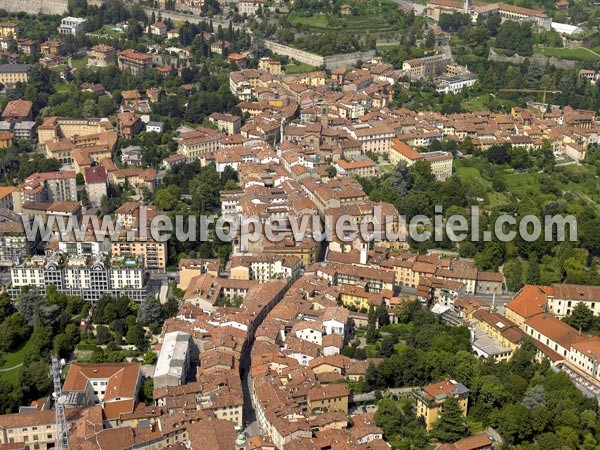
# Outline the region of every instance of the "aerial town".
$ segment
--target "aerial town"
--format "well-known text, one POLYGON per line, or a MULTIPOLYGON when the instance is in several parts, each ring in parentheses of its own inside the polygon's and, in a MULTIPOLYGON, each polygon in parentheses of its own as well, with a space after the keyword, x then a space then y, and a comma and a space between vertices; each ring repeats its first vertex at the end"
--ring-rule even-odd
POLYGON ((592 450, 600 448, 600 89, 600 5, 577 0, 492 2, 445 0, 291 0, 131 0, 0 0, 0 450, 187 450, 592 450))

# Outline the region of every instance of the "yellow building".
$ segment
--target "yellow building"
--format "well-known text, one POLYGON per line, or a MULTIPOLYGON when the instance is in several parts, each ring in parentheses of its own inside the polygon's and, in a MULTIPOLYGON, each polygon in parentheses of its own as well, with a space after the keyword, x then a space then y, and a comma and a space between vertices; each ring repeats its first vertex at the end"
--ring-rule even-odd
POLYGON ((308 410, 312 413, 337 412, 348 413, 349 388, 344 384, 333 384, 326 387, 317 387, 311 388, 308 392, 308 410))
POLYGON ((219 268, 220 263, 218 259, 182 259, 179 263, 179 281, 178 288, 179 288, 185 291, 189 286, 191 280, 195 277, 207 273, 216 277, 218 276, 219 268))
POLYGON ((18 82, 24 83, 28 83, 28 72, 32 66, 28 64, 0 64, 0 83, 4 85, 9 88, 14 88, 18 82))
POLYGON ((465 418, 467 414, 469 390, 463 385, 453 380, 446 380, 428 385, 415 392, 417 414, 417 418, 422 418, 425 422, 427 430, 431 430, 438 419, 442 411, 444 402, 449 398, 456 398, 465 418))
POLYGON ((0 22, 0 36, 5 37, 11 36, 16 39, 18 37, 17 30, 17 24, 13 22, 0 22))
POLYGON ((360 285, 342 285, 340 288, 340 300, 343 305, 347 307, 353 307, 359 310, 369 310, 371 306, 376 307, 383 305, 383 296, 380 294, 376 294, 365 290, 364 286, 360 285))
MULTIPOLYGON (((144 258, 144 264, 148 270, 158 270, 162 271, 166 270, 167 258, 167 247, 166 242, 158 242, 151 239, 147 239, 149 240, 133 242, 126 240, 122 240, 118 242, 113 242, 111 246, 112 254, 115 256, 125 256, 132 255, 144 258)), ((126 237, 124 233, 122 238, 126 237)))

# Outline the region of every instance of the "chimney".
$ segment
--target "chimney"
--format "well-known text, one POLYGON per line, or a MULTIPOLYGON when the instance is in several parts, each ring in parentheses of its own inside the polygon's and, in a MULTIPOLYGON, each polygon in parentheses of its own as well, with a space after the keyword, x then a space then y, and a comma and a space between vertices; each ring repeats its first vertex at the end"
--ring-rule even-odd
POLYGON ((366 265, 367 263, 367 259, 368 253, 367 248, 367 244, 363 244, 361 245, 360 254, 360 259, 359 261, 361 265, 366 265))

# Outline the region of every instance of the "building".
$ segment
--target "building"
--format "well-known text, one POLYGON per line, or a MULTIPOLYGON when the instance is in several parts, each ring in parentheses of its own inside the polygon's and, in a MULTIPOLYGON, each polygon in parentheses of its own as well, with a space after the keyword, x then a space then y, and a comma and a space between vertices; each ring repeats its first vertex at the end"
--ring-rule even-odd
POLYGON ((179 263, 179 281, 178 288, 186 291, 192 279, 205 273, 208 273, 216 277, 219 273, 220 263, 218 259, 182 259, 179 263))
POLYGON ((144 76, 152 66, 152 55, 140 53, 130 49, 124 49, 118 56, 118 65, 121 70, 127 71, 136 76, 144 76))
POLYGON ((262 57, 259 61, 259 70, 262 70, 274 75, 282 73, 281 62, 267 57, 262 57))
POLYGON ((88 66, 100 67, 104 67, 112 65, 116 62, 117 58, 117 52, 113 47, 101 44, 92 47, 88 54, 88 66))
POLYGON ((6 217, 8 212, 5 210, 0 210, 0 214, 4 216, 0 222, 0 267, 10 267, 14 264, 19 262, 28 255, 32 245, 27 239, 23 225, 19 217, 15 215, 10 219, 6 217))
POLYGON ((169 386, 178 386, 186 383, 190 369, 190 355, 191 335, 182 332, 165 333, 160 351, 154 374, 154 389, 158 389, 169 386))
POLYGON ((127 295, 134 300, 140 302, 144 300, 148 293, 147 274, 142 261, 134 257, 92 258, 79 257, 62 259, 59 254, 48 257, 33 257, 11 268, 11 286, 8 290, 12 298, 16 298, 24 287, 36 288, 43 296, 47 287, 51 285, 56 286, 57 290, 66 294, 81 296, 84 300, 95 301, 105 294, 113 296, 127 295))
POLYGON ((11 22, 0 22, 0 36, 4 37, 8 37, 12 36, 14 39, 18 38, 17 25, 17 23, 11 22))
POLYGON ((13 100, 8 102, 4 110, 3 110, 1 118, 5 121, 11 121, 32 120, 33 117, 32 112, 32 108, 33 104, 31 101, 18 99, 19 100, 13 100))
POLYGON ((551 285, 552 289, 551 293, 547 297, 547 307, 549 312, 560 318, 571 315, 574 307, 581 303, 585 304, 595 315, 600 315, 600 286, 573 285, 571 284, 559 284, 555 283, 551 285))
POLYGON ((238 2, 239 13, 243 16, 244 14, 248 16, 254 15, 262 6, 265 0, 242 0, 238 2))
POLYGON ((142 131, 144 127, 144 125, 141 119, 141 116, 132 112, 123 112, 118 114, 117 115, 117 119, 118 131, 120 136, 126 139, 130 139, 142 131))
POLYGON ((349 388, 344 384, 333 384, 326 387, 318 386, 309 389, 307 396, 307 402, 308 410, 314 414, 320 414, 328 412, 340 412, 344 414, 348 413, 349 388))
POLYGON ((369 158, 365 158, 357 161, 348 161, 341 159, 334 162, 333 166, 339 176, 354 177, 358 176, 363 177, 372 177, 377 175, 377 164, 369 158))
POLYGON ((209 116, 209 121, 215 125, 218 129, 224 132, 228 135, 232 135, 236 134, 240 131, 241 125, 241 117, 236 116, 228 114, 218 113, 214 113, 209 116))
POLYGON ((151 35, 162 37, 167 36, 168 29, 167 25, 162 22, 155 22, 149 26, 149 30, 151 35))
POLYGON ((388 125, 381 121, 373 121, 375 122, 355 124, 347 128, 346 129, 352 138, 358 140, 361 144, 362 152, 366 154, 367 152, 378 153, 388 153, 393 139, 395 136, 395 131, 388 125))
POLYGON ((65 407, 70 408, 98 405, 102 407, 106 419, 110 421, 120 419, 121 415, 133 412, 137 401, 137 397, 142 385, 140 363, 111 363, 93 364, 71 363, 64 382, 63 391, 66 398, 65 407))
POLYGON ((178 153, 182 154, 188 157, 192 157, 200 160, 201 164, 207 162, 205 160, 214 158, 214 153, 220 149, 222 141, 225 136, 222 132, 213 130, 206 128, 200 127, 192 131, 181 134, 178 143, 178 153))
POLYGON ((106 170, 103 166, 93 166, 83 168, 83 173, 85 184, 85 188, 90 204, 94 207, 99 208, 101 204, 102 199, 108 195, 107 187, 108 185, 108 180, 106 170))
POLYGON ((86 20, 85 18, 69 17, 65 17, 61 19, 61 22, 57 29, 59 34, 68 34, 75 35, 78 33, 85 31, 86 20))
POLYGON ((453 161, 453 157, 450 152, 438 151, 423 153, 417 151, 410 147, 402 141, 398 139, 394 139, 389 154, 390 161, 394 164, 401 162, 405 162, 409 167, 418 161, 426 161, 430 163, 432 174, 440 181, 444 181, 452 175, 453 161))
POLYGON ((154 240, 150 238, 143 240, 137 240, 133 241, 126 238, 126 235, 122 235, 122 240, 111 243, 111 250, 113 255, 118 256, 127 256, 129 255, 141 258, 144 262, 146 269, 153 271, 165 271, 167 264, 167 243, 154 240))
POLYGON ((31 67, 31 64, 0 64, 0 84, 4 85, 7 89, 11 89, 15 87, 17 83, 28 83, 28 73, 31 67))
POLYGON ((59 172, 53 172, 35 173, 26 178, 20 188, 14 192, 13 197, 16 209, 20 208, 25 202, 32 202, 51 203, 56 201, 69 202, 77 202, 76 172, 72 171, 61 171, 59 172))
POLYGON ((418 80, 419 79, 424 79, 434 77, 445 73, 448 64, 452 63, 452 55, 450 54, 443 53, 435 55, 414 59, 403 61, 402 71, 408 75, 412 79, 418 80))
POLYGON ((231 259, 230 278, 242 280, 256 280, 264 282, 274 279, 287 279, 296 280, 300 275, 302 265, 300 259, 293 257, 282 257, 275 255, 264 255, 253 255, 233 256, 231 259))
POLYGON ((65 47, 63 41, 55 39, 50 39, 41 44, 40 49, 41 54, 47 57, 54 57, 61 56, 65 54, 65 47))
POLYGON ((480 16, 487 16, 491 14, 499 14, 503 22, 507 20, 519 22, 528 22, 538 29, 547 31, 551 29, 552 22, 552 18, 540 10, 531 9, 503 3, 493 3, 489 4, 483 4, 475 7, 473 15, 475 20, 480 16))
POLYGON ((426 425, 427 430, 431 430, 438 419, 443 408, 444 402, 449 398, 456 398, 465 418, 467 414, 469 390, 463 385, 453 380, 445 380, 436 383, 430 384, 414 392, 416 399, 417 418, 422 418, 426 425))

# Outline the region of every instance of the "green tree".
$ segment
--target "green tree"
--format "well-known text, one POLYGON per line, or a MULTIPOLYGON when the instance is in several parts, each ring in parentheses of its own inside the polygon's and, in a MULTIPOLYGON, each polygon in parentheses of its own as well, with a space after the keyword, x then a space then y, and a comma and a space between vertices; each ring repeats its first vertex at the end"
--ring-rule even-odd
POLYGON ((538 284, 540 279, 540 269, 537 255, 535 253, 531 253, 528 260, 527 273, 527 284, 538 284))
POLYGON ((143 327, 139 324, 135 324, 131 326, 127 332, 126 339, 128 344, 132 344, 139 348, 144 348, 147 342, 146 339, 146 333, 143 327))
POLYGON ((397 407, 396 402, 391 399, 384 399, 379 402, 377 410, 375 414, 375 422, 382 430, 387 438, 398 433, 402 422, 402 411, 397 407))
POLYGON ((583 331, 587 331, 591 329, 595 321, 594 314, 589 307, 582 302, 579 302, 573 309, 570 316, 563 317, 563 321, 575 328, 583 331))
POLYGON ((144 301, 139 308, 137 318, 138 322, 145 325, 154 322, 158 322, 161 318, 163 314, 163 309, 161 304, 159 300, 153 295, 149 295, 144 301))
POLYGON ((434 437, 442 442, 454 442, 464 437, 469 435, 469 428, 465 417, 457 400, 453 398, 448 398, 443 404, 439 418, 435 423, 431 433, 434 437))

